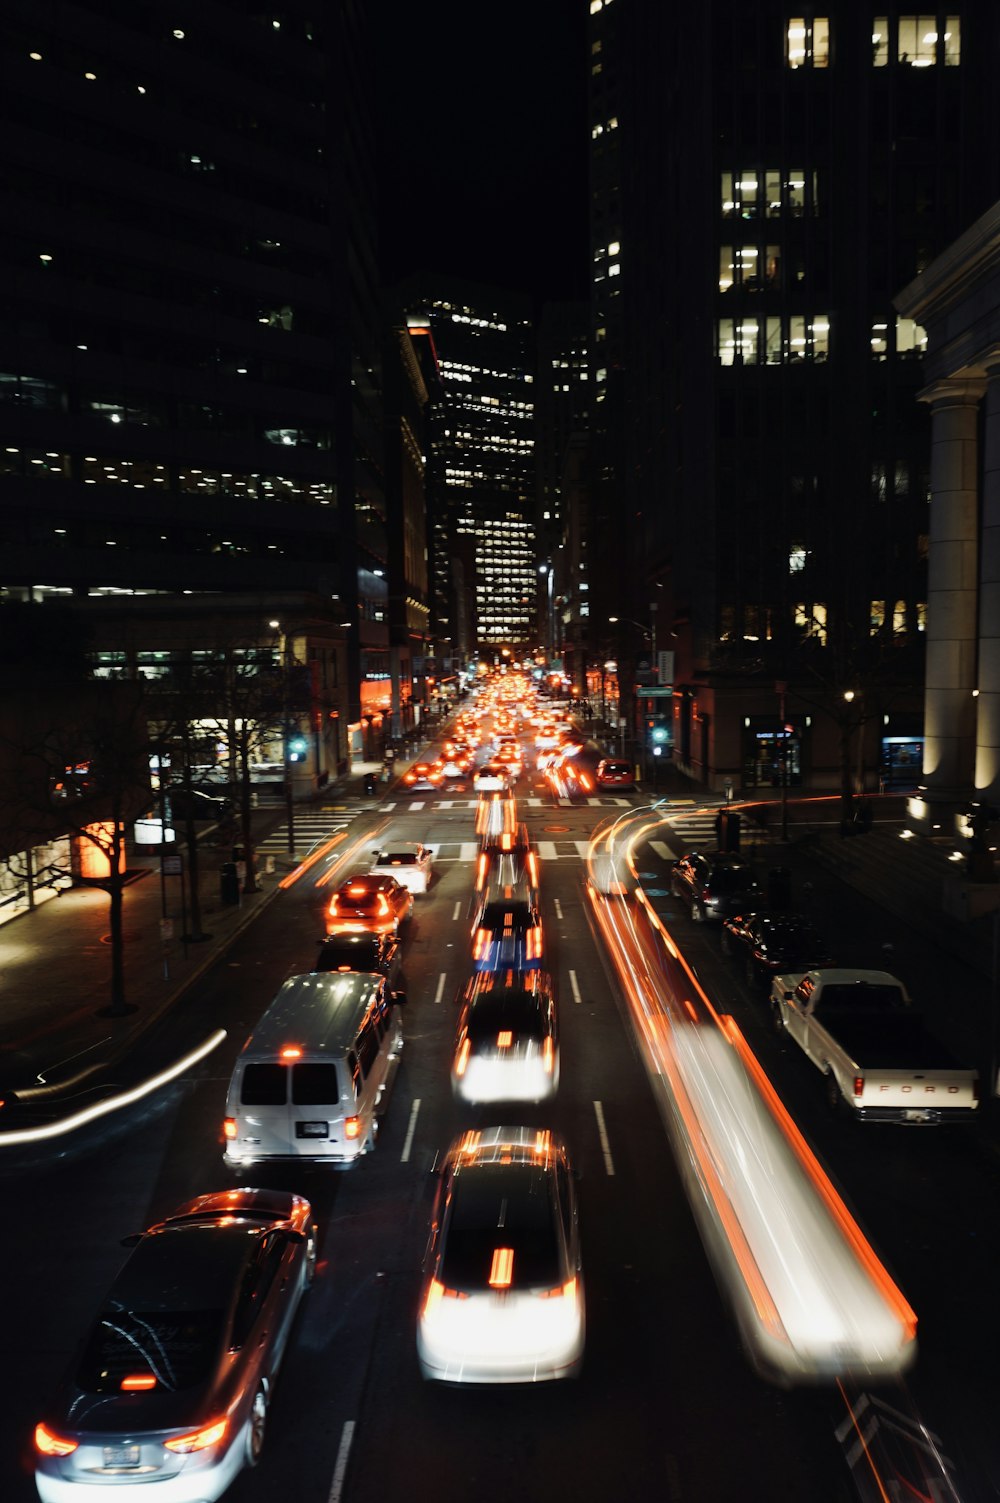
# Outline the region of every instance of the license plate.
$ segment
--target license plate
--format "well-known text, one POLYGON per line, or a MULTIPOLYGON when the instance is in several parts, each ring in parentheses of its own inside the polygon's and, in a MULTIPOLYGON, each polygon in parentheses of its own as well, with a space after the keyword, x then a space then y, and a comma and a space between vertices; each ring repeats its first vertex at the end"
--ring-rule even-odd
POLYGON ((301 1138, 327 1138, 329 1134, 329 1124, 325 1121, 304 1121, 297 1123, 297 1136, 301 1138))
POLYGON ((937 1114, 933 1110, 927 1109, 907 1109, 904 1113, 904 1120, 913 1123, 934 1123, 937 1119, 937 1114))
POLYGON ((134 1468, 140 1465, 140 1447, 136 1445, 114 1445, 103 1447, 103 1464, 105 1468, 134 1468))

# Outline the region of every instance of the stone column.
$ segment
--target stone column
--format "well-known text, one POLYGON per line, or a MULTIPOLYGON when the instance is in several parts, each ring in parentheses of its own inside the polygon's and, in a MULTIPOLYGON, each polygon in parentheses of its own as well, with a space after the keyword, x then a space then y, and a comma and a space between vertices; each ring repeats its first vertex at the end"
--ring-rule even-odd
POLYGON ((929 797, 969 797, 975 758, 976 712, 973 691, 976 686, 978 553, 977 440, 977 409, 986 385, 981 380, 952 378, 936 382, 919 395, 932 409, 931 495, 928 582, 923 774, 929 797))
POLYGON ((984 422, 979 619, 979 658, 975 776, 976 793, 990 803, 1000 801, 1000 360, 995 352, 994 363, 988 364, 984 422))

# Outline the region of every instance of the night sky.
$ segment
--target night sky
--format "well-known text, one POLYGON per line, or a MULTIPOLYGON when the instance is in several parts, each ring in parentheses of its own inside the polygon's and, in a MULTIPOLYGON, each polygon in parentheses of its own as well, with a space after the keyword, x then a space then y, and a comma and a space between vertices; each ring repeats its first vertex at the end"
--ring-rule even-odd
POLYGON ((392 15, 375 23, 376 121, 380 163, 380 235, 383 278, 390 283, 412 272, 442 273, 531 293, 538 299, 586 298, 588 237, 587 225, 586 0, 479 0, 428 0, 422 5, 388 7, 392 15))

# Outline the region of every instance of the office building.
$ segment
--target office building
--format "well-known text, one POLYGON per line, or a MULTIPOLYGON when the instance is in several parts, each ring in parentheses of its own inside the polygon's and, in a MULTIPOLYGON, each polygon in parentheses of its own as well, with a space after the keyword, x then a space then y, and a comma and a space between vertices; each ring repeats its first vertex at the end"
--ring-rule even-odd
POLYGON ((634 618, 627 646, 634 665, 655 641, 671 675, 673 748, 677 762, 710 787, 874 786, 911 770, 920 750, 929 521, 929 418, 920 400, 924 330, 894 309, 893 297, 998 196, 1000 168, 991 74, 1000 14, 984 0, 928 14, 834 3, 804 13, 768 0, 753 6, 718 0, 679 13, 615 0, 591 0, 592 64, 607 94, 592 89, 594 241, 594 307, 617 350, 595 373, 598 414, 620 358, 624 399, 606 428, 629 532, 614 573, 621 615, 634 618))

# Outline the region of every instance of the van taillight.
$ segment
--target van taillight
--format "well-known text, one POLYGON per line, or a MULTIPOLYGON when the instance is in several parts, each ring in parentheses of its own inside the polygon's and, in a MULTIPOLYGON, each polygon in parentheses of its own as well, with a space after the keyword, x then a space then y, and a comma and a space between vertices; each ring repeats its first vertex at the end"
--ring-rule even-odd
POLYGON ((234 1118, 228 1117, 224 1119, 223 1129, 224 1137, 227 1141, 234 1141, 237 1135, 237 1124, 234 1118))
POLYGON ((344 1119, 344 1130, 346 1139, 351 1140, 355 1140, 360 1136, 361 1130, 361 1119, 357 1116, 351 1116, 344 1119))

